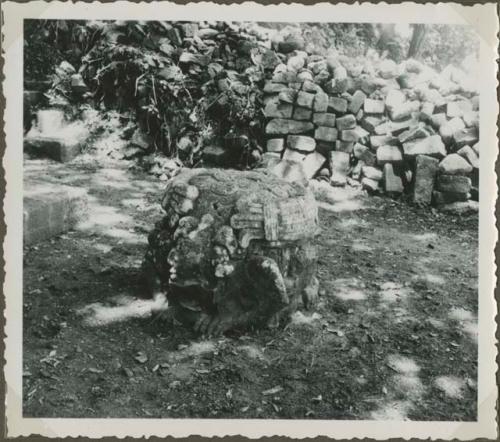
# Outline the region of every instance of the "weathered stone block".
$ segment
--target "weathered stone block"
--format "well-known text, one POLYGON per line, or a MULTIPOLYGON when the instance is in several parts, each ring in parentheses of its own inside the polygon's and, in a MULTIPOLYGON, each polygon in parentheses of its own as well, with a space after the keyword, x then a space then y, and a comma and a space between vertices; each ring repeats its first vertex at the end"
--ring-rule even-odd
POLYGON ((431 116, 430 124, 434 129, 439 131, 441 127, 442 126, 448 121, 445 113, 436 113, 431 116))
POLYGON ((401 177, 395 174, 393 165, 390 163, 385 163, 383 171, 383 182, 384 190, 387 194, 392 195, 397 195, 403 192, 404 188, 401 177))
POLYGON ((313 152, 308 154, 303 161, 304 170, 308 179, 312 179, 320 170, 326 162, 326 157, 321 154, 317 152, 313 152))
POLYGON ((270 118, 292 118, 293 106, 290 104, 285 104, 276 99, 275 99, 268 102, 265 107, 264 112, 265 117, 270 118))
POLYGON ((278 97, 280 101, 285 103, 292 104, 295 102, 297 95, 297 91, 291 88, 289 88, 284 90, 279 93, 278 97))
POLYGON ((437 176, 436 186, 436 190, 443 192, 460 193, 469 193, 471 189, 472 184, 470 178, 464 176, 456 175, 451 175, 441 174, 437 176))
POLYGON ((266 82, 266 83, 264 87, 264 93, 279 93, 283 91, 288 89, 287 85, 282 83, 266 82))
POLYGON ((314 138, 306 136, 298 135, 289 135, 287 138, 287 147, 294 150, 306 152, 313 152, 316 147, 316 142, 314 138))
POLYGON ((23 232, 24 244, 27 245, 42 241, 75 228, 81 223, 88 219, 88 197, 85 189, 70 186, 58 185, 41 181, 25 183, 23 202, 23 232))
POLYGON ((413 112, 416 112, 420 110, 420 101, 410 101, 393 107, 389 112, 390 118, 395 121, 403 120, 411 116, 413 112))
POLYGON ((336 118, 335 114, 331 113, 314 113, 313 116, 313 122, 319 126, 334 127, 335 127, 336 118))
POLYGON ((81 153, 81 143, 77 140, 72 140, 63 138, 40 136, 35 136, 33 137, 25 137, 24 142, 24 151, 33 156, 49 158, 61 162, 67 162, 72 160, 81 153))
POLYGON ((362 127, 370 133, 373 134, 375 133, 376 127, 382 124, 383 120, 382 118, 374 116, 365 115, 360 121, 360 126, 362 127))
POLYGON ((461 215, 469 213, 478 213, 479 209, 479 203, 476 201, 469 200, 464 202, 457 202, 443 205, 439 207, 441 211, 452 213, 457 215, 461 215))
POLYGON ((467 100, 457 100, 459 101, 448 102, 446 109, 446 113, 448 118, 462 117, 466 113, 472 111, 472 103, 467 100))
POLYGON ((376 153, 377 159, 377 163, 381 166, 387 163, 397 163, 401 162, 403 158, 400 150, 397 146, 391 145, 382 145, 377 149, 376 153))
POLYGON ((459 201, 467 201, 469 198, 469 193, 455 193, 447 192, 433 191, 432 198, 433 204, 438 205, 447 204, 459 201))
POLYGON ((266 134, 273 135, 277 135, 296 134, 305 133, 313 130, 314 126, 312 122, 298 121, 286 119, 273 119, 267 124, 266 129, 266 134))
POLYGON ((364 102, 364 112, 368 114, 383 114, 385 110, 385 105, 384 101, 380 100, 366 99, 364 102))
POLYGON ((469 145, 474 145, 478 140, 479 136, 478 131, 476 127, 471 127, 463 129, 456 131, 453 135, 453 140, 455 149, 459 149, 464 146, 469 145))
POLYGON ((470 146, 466 145, 457 151, 457 154, 465 158, 474 169, 478 169, 480 164, 479 162, 479 158, 477 154, 470 146))
POLYGON ((374 180, 366 177, 363 177, 361 181, 362 188, 368 191, 369 192, 375 192, 378 190, 379 186, 379 181, 374 180))
POLYGON ((472 165, 464 158, 458 154, 454 153, 446 156, 439 164, 439 172, 444 174, 455 175, 466 175, 470 173, 473 169, 472 165))
POLYGON ((297 95, 296 104, 297 106, 304 107, 310 109, 312 109, 315 96, 315 94, 301 91, 299 91, 297 95))
POLYGON ((337 117, 336 124, 338 130, 341 130, 352 129, 356 127, 356 119, 354 115, 349 114, 342 117, 338 118, 337 117))
POLYGON ((281 160, 280 154, 275 152, 266 152, 262 154, 261 162, 261 166, 265 168, 270 169, 277 165, 281 160))
POLYGON ((399 141, 402 143, 413 141, 422 138, 430 137, 431 133, 425 127, 424 123, 420 123, 420 124, 401 133, 398 136, 399 141))
POLYGON ((350 103, 348 109, 350 113, 356 114, 363 107, 364 103, 367 98, 366 94, 362 91, 358 90, 353 95, 350 103))
POLYGON ((355 143, 353 142, 340 140, 336 140, 335 143, 335 150, 342 152, 351 153, 353 152, 354 147, 355 143))
POLYGON ((420 204, 430 204, 432 199, 432 194, 434 187, 435 180, 438 169, 439 160, 425 155, 417 155, 415 159, 415 165, 412 198, 415 203, 420 204))
POLYGON ((293 119, 300 121, 310 121, 312 117, 312 111, 313 110, 302 107, 295 107, 293 113, 293 119))
POLYGON ((470 111, 472 112, 463 113, 462 118, 467 128, 468 127, 472 127, 479 128, 479 113, 475 111, 470 111))
POLYGON ((335 143, 337 142, 332 142, 318 141, 316 144, 316 151, 328 158, 331 151, 335 150, 335 143))
POLYGON ((338 114, 343 114, 347 112, 348 102, 346 99, 338 97, 329 97, 329 101, 328 108, 332 110, 334 112, 338 114))
POLYGON ((412 158, 418 155, 425 155, 434 157, 438 158, 442 158, 446 156, 446 149, 442 140, 439 135, 432 135, 432 136, 425 138, 409 142, 403 144, 403 150, 405 157, 412 158))
POLYGON ((304 152, 300 152, 296 150, 286 148, 284 152, 282 158, 282 159, 286 161, 301 162, 305 159, 306 153, 304 152))
POLYGON ((443 139, 444 142, 447 143, 451 142, 454 134, 460 131, 465 128, 465 124, 461 118, 456 117, 442 124, 439 128, 439 133, 443 139))
POLYGON ((275 139, 270 139, 268 140, 266 145, 267 149, 268 152, 277 153, 281 153, 284 149, 284 139, 280 138, 273 138, 275 139))
POLYGON ((361 170, 361 175, 368 178, 373 180, 378 181, 382 180, 383 174, 381 170, 375 167, 369 166, 363 166, 361 170))
POLYGON ((362 161, 368 166, 373 166, 376 164, 377 158, 375 154, 366 146, 363 145, 359 143, 356 143, 353 148, 353 153, 355 158, 362 161))
POLYGON ((338 134, 337 129, 329 127, 323 126, 319 126, 316 130, 314 136, 315 139, 321 141, 333 142, 334 141, 338 138, 338 134))
POLYGON ((404 93, 402 91, 395 89, 391 89, 388 93, 385 99, 385 106, 390 110, 396 107, 401 105, 406 101, 406 97, 404 93))
POLYGON ((329 100, 329 98, 327 94, 322 91, 321 91, 316 94, 314 99, 313 108, 314 112, 326 112, 328 108, 329 100))

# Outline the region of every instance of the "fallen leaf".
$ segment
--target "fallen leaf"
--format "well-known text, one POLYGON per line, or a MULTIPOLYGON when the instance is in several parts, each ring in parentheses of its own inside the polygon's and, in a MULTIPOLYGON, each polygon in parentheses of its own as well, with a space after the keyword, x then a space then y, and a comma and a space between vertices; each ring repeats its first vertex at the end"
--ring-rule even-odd
POLYGON ((266 390, 261 393, 264 395, 272 395, 277 393, 283 390, 284 389, 280 386, 277 386, 270 389, 266 390))

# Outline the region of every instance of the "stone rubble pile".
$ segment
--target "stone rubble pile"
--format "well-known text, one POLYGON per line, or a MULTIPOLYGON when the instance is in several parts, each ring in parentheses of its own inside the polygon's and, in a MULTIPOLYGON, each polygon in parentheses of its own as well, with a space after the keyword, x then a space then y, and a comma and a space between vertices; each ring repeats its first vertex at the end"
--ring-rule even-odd
POLYGON ((274 70, 272 77, 264 85, 267 146, 263 158, 264 165, 293 180, 305 181, 315 177, 329 180, 334 187, 357 181, 369 192, 378 192, 393 196, 408 194, 414 203, 426 205, 432 203, 440 206, 449 204, 474 206, 468 200, 478 200, 479 156, 479 99, 474 82, 460 70, 450 66, 439 73, 412 59, 397 64, 391 60, 353 59, 333 54, 325 56, 311 55, 295 47, 274 70))

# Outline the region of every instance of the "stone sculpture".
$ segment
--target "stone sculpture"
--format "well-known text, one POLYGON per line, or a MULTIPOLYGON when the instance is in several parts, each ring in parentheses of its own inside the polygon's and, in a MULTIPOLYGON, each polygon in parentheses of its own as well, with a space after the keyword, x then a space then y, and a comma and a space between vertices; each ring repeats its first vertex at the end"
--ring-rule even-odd
POLYGON ((164 291, 176 319, 204 334, 217 334, 232 328, 249 327, 276 326, 297 309, 302 299, 307 309, 316 303, 318 284, 316 277, 316 249, 313 239, 318 234, 317 206, 312 192, 301 184, 287 182, 264 170, 242 172, 234 170, 210 169, 189 169, 181 172, 168 183, 162 202, 166 214, 149 235, 149 245, 143 266, 152 292, 164 291))

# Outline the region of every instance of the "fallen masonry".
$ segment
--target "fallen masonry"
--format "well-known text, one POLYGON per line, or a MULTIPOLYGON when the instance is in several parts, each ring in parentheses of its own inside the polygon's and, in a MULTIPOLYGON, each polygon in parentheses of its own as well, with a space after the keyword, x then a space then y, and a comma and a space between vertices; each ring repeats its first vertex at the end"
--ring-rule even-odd
POLYGON ((42 241, 75 228, 81 223, 88 219, 88 198, 86 190, 77 187, 53 184, 45 181, 29 181, 25 183, 23 202, 23 228, 24 244, 28 245, 42 241))

